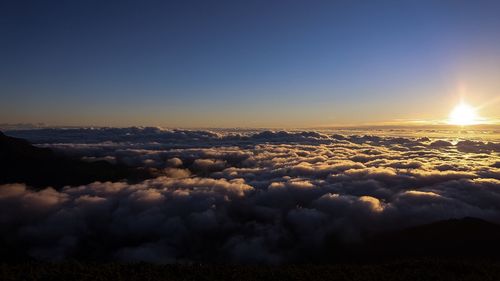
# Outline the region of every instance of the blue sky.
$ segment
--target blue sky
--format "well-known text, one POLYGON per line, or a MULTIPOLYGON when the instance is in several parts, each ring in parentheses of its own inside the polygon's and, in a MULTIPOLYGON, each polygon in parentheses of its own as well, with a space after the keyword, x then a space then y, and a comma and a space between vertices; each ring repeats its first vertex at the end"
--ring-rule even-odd
MULTIPOLYGON (((435 120, 444 118, 458 101, 460 88, 466 88, 466 100, 474 105, 486 104, 498 97, 500 66, 500 2, 496 1, 3 1, 0 5, 0 62, 0 121, 5 122, 43 122, 56 125, 106 125, 110 126, 153 125, 184 127, 260 127, 264 126, 293 127, 351 124, 361 124, 407 120, 435 120)), ((494 104, 480 109, 483 116, 497 118, 494 104)))

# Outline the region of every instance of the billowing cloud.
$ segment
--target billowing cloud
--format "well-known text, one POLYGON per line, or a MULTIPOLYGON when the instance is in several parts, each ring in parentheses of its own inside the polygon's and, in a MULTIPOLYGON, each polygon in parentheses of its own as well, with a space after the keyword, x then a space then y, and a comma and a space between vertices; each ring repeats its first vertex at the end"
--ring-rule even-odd
POLYGON ((278 263, 298 260, 312 253, 320 253, 334 236, 341 244, 362 241, 367 235, 449 218, 476 217, 500 223, 500 163, 498 143, 479 141, 457 141, 442 139, 339 135, 315 132, 223 132, 168 130, 156 128, 48 130, 16 132, 41 145, 88 160, 101 159, 156 170, 158 177, 138 183, 118 182, 100 182, 56 190, 49 187, 36 191, 21 183, 0 186, 0 231, 4 240, 21 245, 27 255, 42 259, 56 260, 70 257, 114 260, 168 262, 197 261, 224 261, 278 263))

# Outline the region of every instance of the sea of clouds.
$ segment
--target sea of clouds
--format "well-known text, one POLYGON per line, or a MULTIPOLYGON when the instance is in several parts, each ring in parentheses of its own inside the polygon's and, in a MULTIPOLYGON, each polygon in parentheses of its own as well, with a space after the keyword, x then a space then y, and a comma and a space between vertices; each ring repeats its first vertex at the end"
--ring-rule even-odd
POLYGON ((46 129, 9 131, 7 135, 25 138, 40 146, 52 148, 59 152, 88 161, 103 160, 152 170, 157 177, 140 182, 96 182, 88 185, 68 187, 58 190, 49 187, 36 191, 22 183, 0 186, 0 232, 3 239, 21 247, 30 256, 41 259, 60 260, 67 258, 164 262, 215 261, 277 263, 295 261, 322 253, 333 239, 338 243, 358 243, 373 234, 451 218, 476 217, 500 223, 500 143, 454 139, 376 136, 372 135, 350 135, 309 131, 275 131, 225 132, 181 130, 166 130, 159 128, 98 128, 94 129, 46 129))

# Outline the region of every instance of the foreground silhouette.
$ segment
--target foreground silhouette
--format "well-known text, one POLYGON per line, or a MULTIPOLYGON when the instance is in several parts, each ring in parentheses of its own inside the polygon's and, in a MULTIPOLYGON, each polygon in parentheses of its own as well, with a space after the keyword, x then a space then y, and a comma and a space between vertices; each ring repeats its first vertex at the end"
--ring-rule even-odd
POLYGON ((59 155, 48 148, 41 148, 31 145, 28 141, 21 139, 7 136, 0 132, 0 177, 0 184, 13 183, 24 183, 35 188, 43 188, 49 186, 56 188, 60 188, 67 185, 82 185, 97 181, 116 181, 124 179, 139 179, 148 177, 148 172, 120 165, 115 165, 105 161, 86 162, 76 159, 72 159, 62 155, 59 155))
POLYGON ((104 264, 71 262, 65 263, 40 263, 6 264, 0 265, 0 280, 45 280, 60 281, 73 280, 77 281, 84 280, 125 280, 149 280, 153 281, 166 280, 178 281, 183 280, 202 280, 209 281, 240 280, 244 281, 257 280, 267 281, 284 280, 292 280, 299 281, 304 280, 369 281, 373 280, 398 281, 414 280, 441 281, 454 281, 458 280, 469 281, 489 281, 497 280, 500 275, 500 262, 492 261, 476 260, 415 259, 381 263, 361 264, 356 263, 319 265, 309 264, 277 266, 219 265, 165 265, 141 263, 131 264, 108 263, 104 264))

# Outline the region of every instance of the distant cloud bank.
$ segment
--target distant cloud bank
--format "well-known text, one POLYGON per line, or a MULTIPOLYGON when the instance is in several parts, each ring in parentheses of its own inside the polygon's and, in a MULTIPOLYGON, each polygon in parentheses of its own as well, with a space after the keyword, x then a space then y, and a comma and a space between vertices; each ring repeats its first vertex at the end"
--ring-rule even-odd
POLYGON ((159 177, 138 183, 116 182, 93 183, 88 185, 55 190, 49 187, 36 192, 22 183, 0 186, 0 233, 5 239, 21 245, 28 255, 41 259, 56 260, 72 257, 112 260, 166 262, 198 261, 223 261, 277 263, 299 261, 303 257, 324 251, 326 243, 334 237, 340 243, 355 243, 372 234, 450 218, 477 217, 500 223, 500 143, 464 140, 454 141, 444 139, 412 138, 363 135, 355 136, 309 132, 268 131, 247 133, 176 130, 164 130, 157 128, 106 128, 102 129, 50 129, 15 131, 10 133, 86 161, 102 160, 150 169, 159 177))

